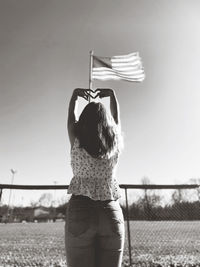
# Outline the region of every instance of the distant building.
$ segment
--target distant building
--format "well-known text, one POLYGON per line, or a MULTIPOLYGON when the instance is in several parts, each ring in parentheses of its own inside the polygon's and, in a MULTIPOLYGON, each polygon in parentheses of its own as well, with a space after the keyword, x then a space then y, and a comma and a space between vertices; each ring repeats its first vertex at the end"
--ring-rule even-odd
POLYGON ((46 211, 45 208, 39 207, 40 208, 36 208, 34 211, 34 220, 40 222, 45 222, 51 219, 50 213, 47 209, 46 211))

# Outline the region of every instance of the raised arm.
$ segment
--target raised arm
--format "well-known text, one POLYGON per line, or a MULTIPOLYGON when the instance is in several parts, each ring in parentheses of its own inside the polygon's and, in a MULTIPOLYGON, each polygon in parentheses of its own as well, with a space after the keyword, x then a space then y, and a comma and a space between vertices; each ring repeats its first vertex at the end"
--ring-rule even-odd
POLYGON ((77 119, 77 114, 78 96, 81 97, 82 97, 87 100, 88 100, 89 94, 88 96, 88 91, 87 89, 83 89, 77 88, 78 89, 74 89, 74 90, 71 97, 69 104, 68 115, 68 123, 67 121, 68 131, 69 139, 72 147, 75 139, 75 130, 77 119))
POLYGON ((101 98, 108 97, 110 97, 110 110, 113 117, 116 123, 116 124, 120 125, 120 116, 119 105, 114 90, 105 88, 101 89, 96 89, 95 92, 100 92, 96 95, 101 98))
POLYGON ((119 105, 114 91, 112 89, 112 92, 110 96, 110 105, 111 113, 116 123, 116 124, 120 124, 120 116, 119 105))

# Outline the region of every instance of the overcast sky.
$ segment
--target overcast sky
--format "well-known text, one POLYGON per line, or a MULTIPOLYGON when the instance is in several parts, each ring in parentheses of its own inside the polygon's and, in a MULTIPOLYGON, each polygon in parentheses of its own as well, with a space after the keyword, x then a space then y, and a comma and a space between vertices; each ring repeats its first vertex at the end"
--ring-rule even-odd
POLYGON ((124 54, 139 51, 142 58, 146 74, 146 80, 142 83, 135 83, 110 81, 93 83, 94 89, 98 87, 110 87, 115 89, 120 105, 121 117, 125 146, 119 165, 117 175, 119 183, 139 183, 142 177, 147 176, 154 183, 181 183, 188 182, 190 178, 200 177, 199 155, 200 151, 200 90, 199 81, 200 59, 200 2, 196 0, 177 0, 173 1, 141 0, 103 0, 99 1, 89 0, 80 1, 76 0, 0 0, 0 183, 10 183, 11 179, 10 168, 17 169, 14 184, 53 184, 55 180, 59 184, 69 184, 72 174, 70 164, 70 148, 66 128, 67 110, 70 97, 74 88, 79 87, 88 87, 88 78, 89 52, 92 48, 95 55, 108 56, 124 54))

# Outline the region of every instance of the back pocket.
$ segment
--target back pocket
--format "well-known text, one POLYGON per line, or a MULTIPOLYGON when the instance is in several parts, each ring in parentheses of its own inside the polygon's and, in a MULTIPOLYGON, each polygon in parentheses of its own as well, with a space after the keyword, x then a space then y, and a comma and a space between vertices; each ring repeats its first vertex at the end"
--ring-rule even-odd
POLYGON ((67 216, 69 217, 67 218, 68 224, 68 231, 75 236, 78 236, 84 233, 89 229, 90 223, 90 212, 88 208, 69 207, 67 216))
POLYGON ((113 232, 119 235, 123 235, 124 231, 124 219, 123 215, 122 210, 118 202, 111 201, 105 208, 105 211, 109 219, 111 226, 113 232))

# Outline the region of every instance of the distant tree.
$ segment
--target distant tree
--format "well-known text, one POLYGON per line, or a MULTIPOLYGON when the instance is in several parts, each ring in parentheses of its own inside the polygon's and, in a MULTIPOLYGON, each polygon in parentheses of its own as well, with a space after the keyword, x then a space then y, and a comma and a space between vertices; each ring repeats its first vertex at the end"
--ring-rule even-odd
POLYGON ((176 203, 180 203, 188 201, 188 197, 189 195, 187 189, 177 189, 172 193, 171 200, 173 204, 176 203))
MULTIPOLYGON (((200 185, 200 178, 191 178, 190 181, 190 183, 195 184, 196 184, 200 185)), ((200 187, 197 187, 195 190, 197 194, 197 198, 199 202, 200 200, 200 187)))
MULTIPOLYGON (((154 217, 156 217, 153 209, 160 204, 161 200, 161 196, 155 193, 155 190, 146 189, 145 187, 143 197, 140 197, 137 202, 137 203, 140 207, 143 206, 144 212, 144 217, 149 220, 153 219, 157 219, 154 217)), ((146 177, 143 177, 141 181, 143 185, 150 185, 151 183, 150 179, 149 178, 145 176, 146 177)))
POLYGON ((33 209, 34 208, 38 206, 38 201, 31 200, 30 205, 33 209))
POLYGON ((44 195, 43 193, 39 199, 39 201, 38 201, 40 206, 44 206, 48 207, 52 205, 53 201, 53 197, 51 193, 44 193, 44 195))
POLYGON ((65 194, 63 195, 61 195, 59 199, 57 201, 58 206, 65 205, 66 203, 66 201, 67 203, 70 197, 69 195, 65 194))

